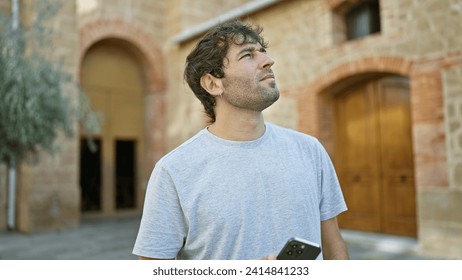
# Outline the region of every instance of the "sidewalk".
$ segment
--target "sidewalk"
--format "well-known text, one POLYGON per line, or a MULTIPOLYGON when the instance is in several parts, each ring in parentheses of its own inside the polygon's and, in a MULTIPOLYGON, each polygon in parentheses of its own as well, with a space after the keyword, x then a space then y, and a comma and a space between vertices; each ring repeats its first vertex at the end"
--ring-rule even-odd
MULTIPOLYGON (((139 217, 134 218, 123 218, 87 221, 83 221, 78 229, 28 235, 13 233, 0 233, 0 260, 21 260, 133 260, 138 258, 131 253, 139 225, 139 217)), ((351 259, 362 260, 420 260, 433 258, 426 256, 422 256, 417 253, 417 240, 410 238, 342 230, 342 234, 348 246, 351 259)))
POLYGON ((342 230, 342 235, 349 249, 350 258, 356 260, 431 260, 442 259, 430 256, 426 256, 419 254, 418 247, 418 241, 414 238, 391 235, 363 232, 346 230, 342 230))
POLYGON ((15 233, 0 233, 0 259, 19 260, 111 260, 125 260, 138 259, 131 253, 139 225, 139 217, 135 218, 128 218, 82 221, 79 228, 72 230, 67 230, 45 233, 40 233, 28 235, 15 233))

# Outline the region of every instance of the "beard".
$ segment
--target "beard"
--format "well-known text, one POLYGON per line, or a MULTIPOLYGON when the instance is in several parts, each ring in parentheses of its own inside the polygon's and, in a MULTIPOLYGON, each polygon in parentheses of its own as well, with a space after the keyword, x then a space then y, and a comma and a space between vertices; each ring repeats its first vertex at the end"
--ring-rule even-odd
POLYGON ((225 88, 225 90, 222 95, 222 98, 232 105, 238 108, 259 112, 261 112, 270 106, 279 99, 280 94, 275 81, 274 80, 270 81, 263 80, 256 83, 252 80, 247 78, 233 78, 232 81, 226 78, 222 81, 225 88))

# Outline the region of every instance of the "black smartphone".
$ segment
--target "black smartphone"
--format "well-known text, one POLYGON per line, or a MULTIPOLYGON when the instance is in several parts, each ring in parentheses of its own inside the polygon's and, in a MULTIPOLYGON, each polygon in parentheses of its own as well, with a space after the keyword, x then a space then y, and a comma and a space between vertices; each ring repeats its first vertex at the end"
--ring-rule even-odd
POLYGON ((290 238, 286 243, 279 253, 277 257, 278 260, 315 260, 321 252, 321 248, 318 244, 299 238, 290 238))

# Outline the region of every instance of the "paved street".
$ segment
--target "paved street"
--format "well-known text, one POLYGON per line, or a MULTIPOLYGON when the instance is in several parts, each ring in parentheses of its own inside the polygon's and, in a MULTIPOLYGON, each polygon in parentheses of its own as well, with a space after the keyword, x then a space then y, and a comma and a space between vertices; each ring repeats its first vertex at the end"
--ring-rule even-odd
MULTIPOLYGON (((134 241, 138 230, 139 218, 119 218, 113 219, 83 221, 78 229, 28 235, 15 233, 0 233, 0 259, 19 260, 55 260, 126 260, 137 259, 131 253, 134 241)), ((381 260, 394 259, 398 260, 421 259, 433 259, 432 257, 422 256, 417 253, 417 243, 415 239, 385 235, 364 233, 351 231, 343 231, 342 233, 348 245, 351 259, 362 260, 374 259, 381 260)))

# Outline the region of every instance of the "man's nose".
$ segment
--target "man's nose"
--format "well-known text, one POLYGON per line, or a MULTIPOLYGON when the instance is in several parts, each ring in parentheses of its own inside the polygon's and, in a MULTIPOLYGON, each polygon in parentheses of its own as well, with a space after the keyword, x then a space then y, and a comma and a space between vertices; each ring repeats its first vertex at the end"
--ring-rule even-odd
POLYGON ((268 54, 264 53, 260 53, 262 57, 261 68, 264 69, 269 68, 273 66, 275 62, 268 54))

